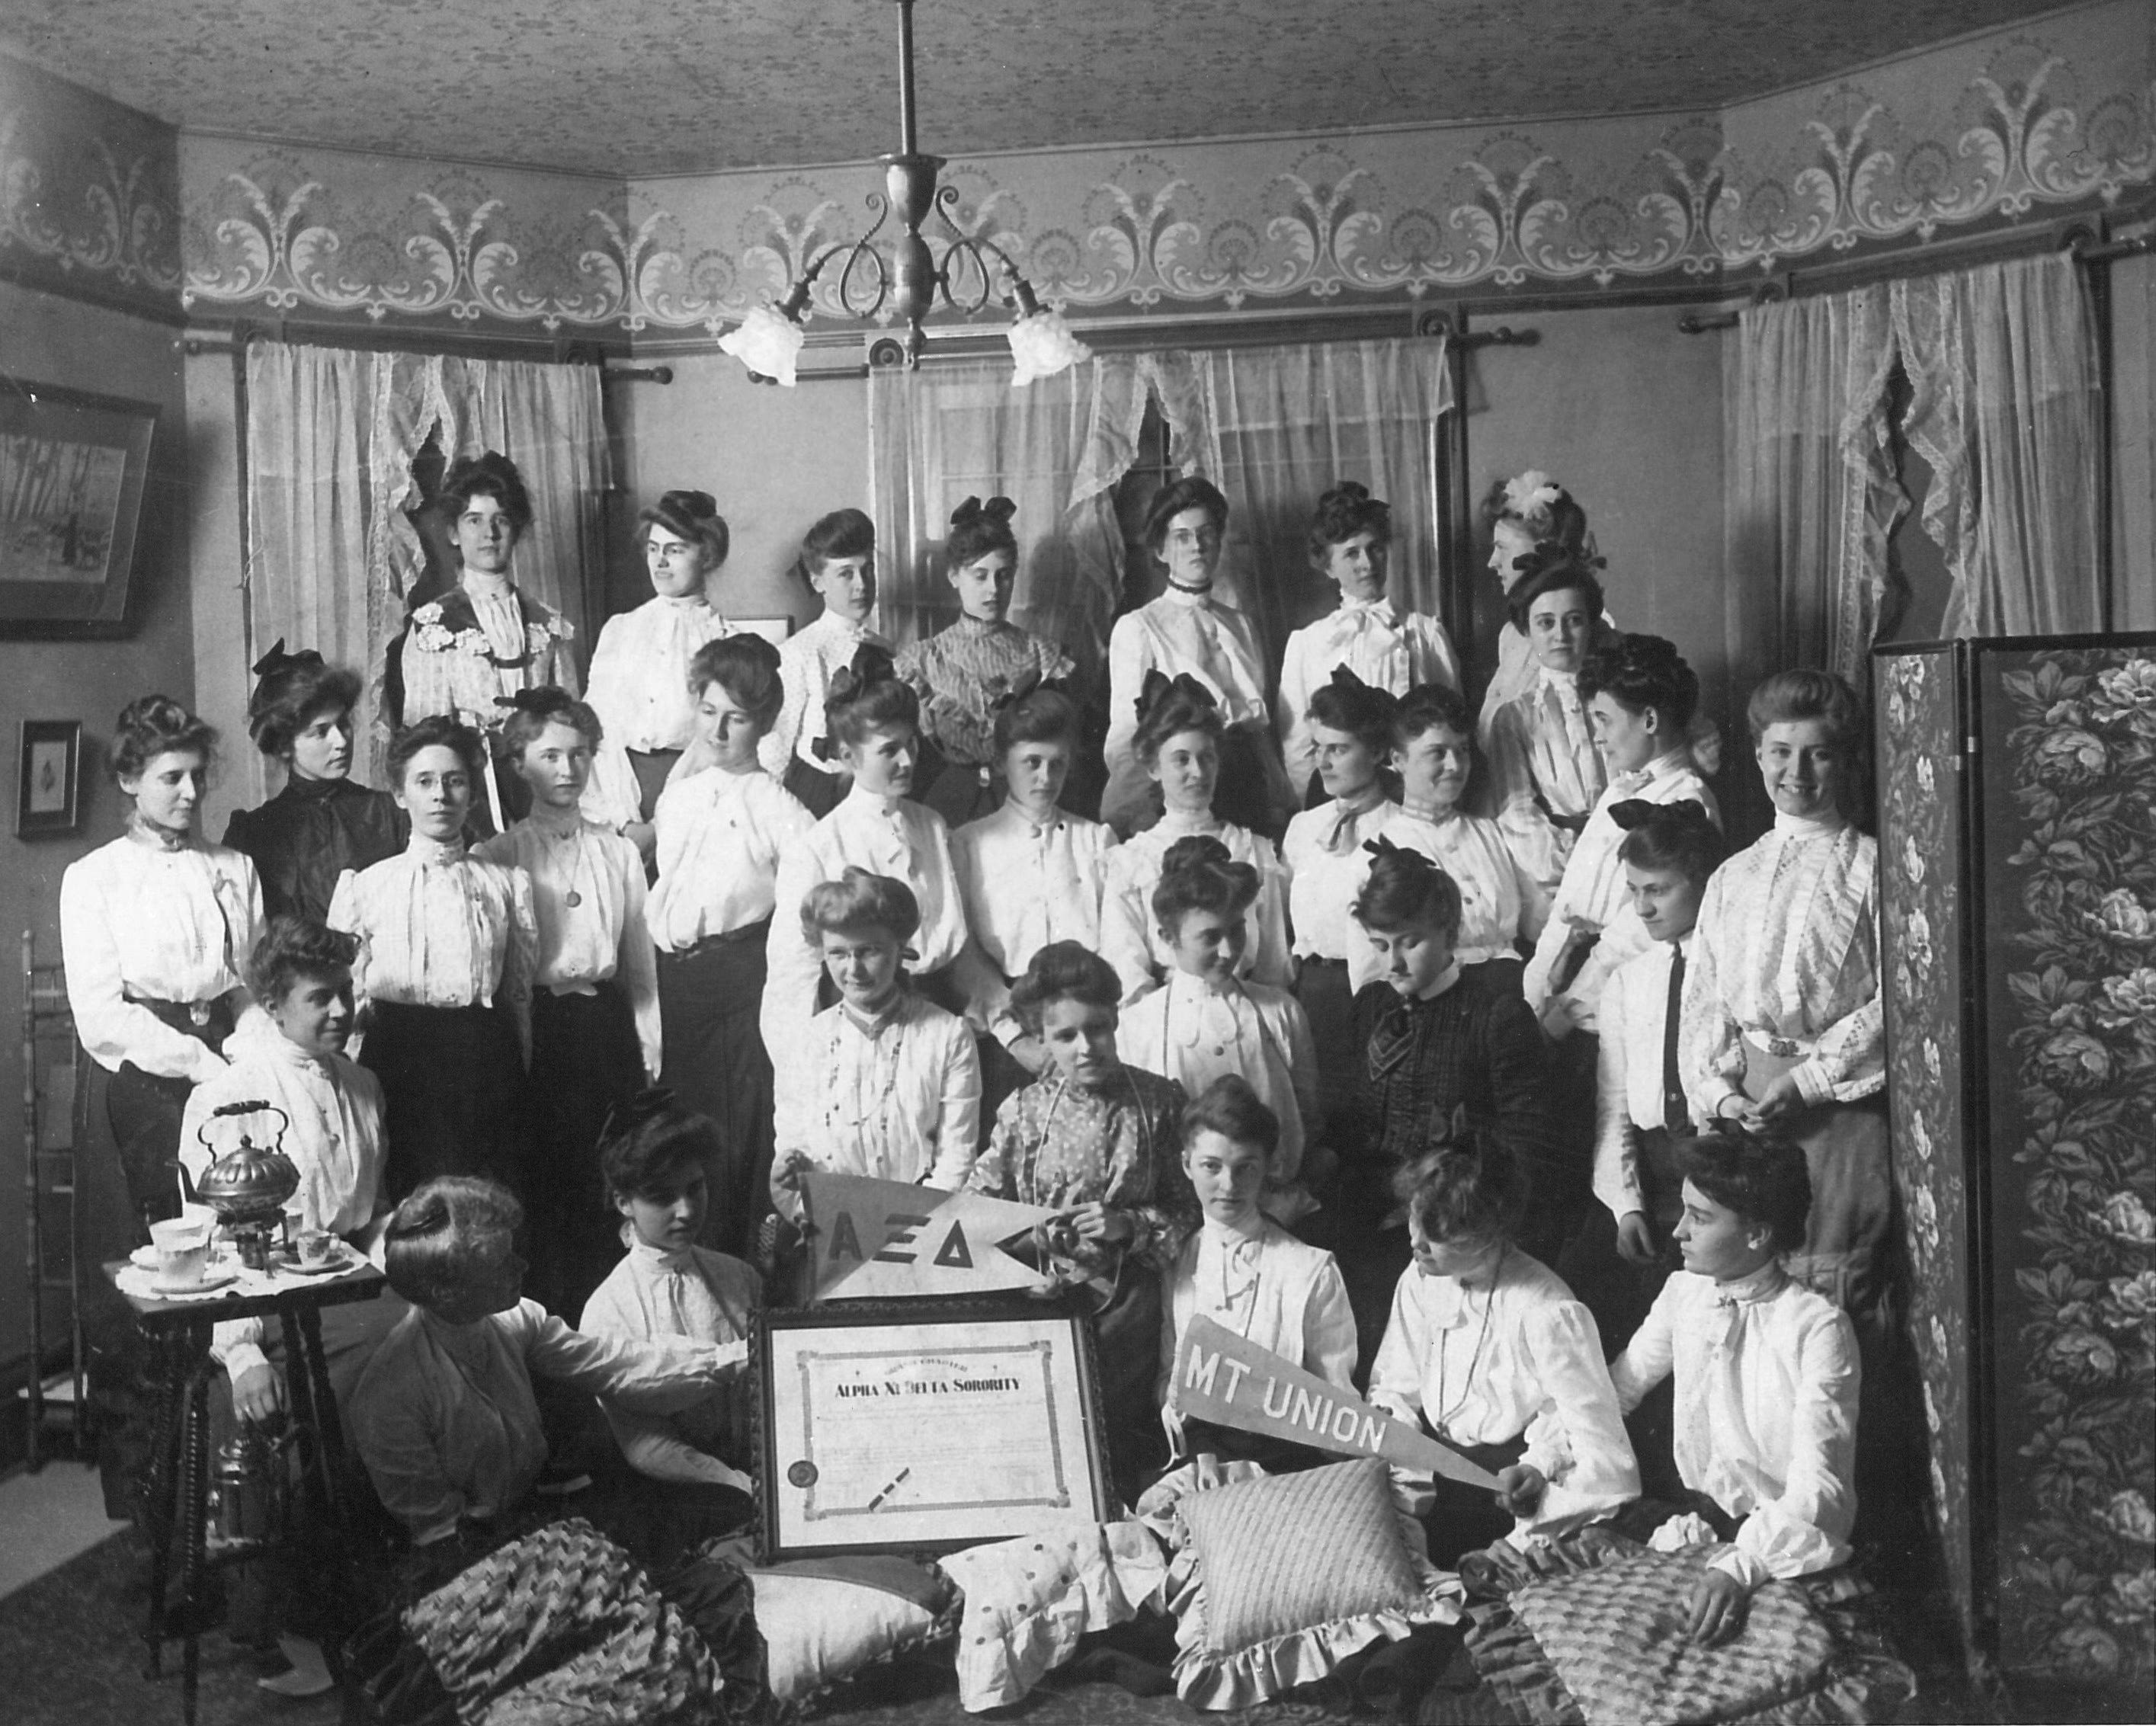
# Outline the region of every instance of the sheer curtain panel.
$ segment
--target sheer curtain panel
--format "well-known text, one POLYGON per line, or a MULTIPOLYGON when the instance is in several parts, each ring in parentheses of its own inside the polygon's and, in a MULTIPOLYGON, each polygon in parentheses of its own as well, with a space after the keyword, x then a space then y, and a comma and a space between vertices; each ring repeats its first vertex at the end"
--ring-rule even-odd
POLYGON ((1229 498, 1231 518, 1223 568, 1237 604, 1254 616, 1270 660, 1276 665, 1290 631, 1333 609, 1337 590, 1310 565, 1307 531, 1320 494, 1337 480, 1358 480, 1392 506, 1391 593, 1404 609, 1443 616, 1438 503, 1440 417, 1454 406, 1444 340, 1422 338, 1194 351, 1154 357, 1152 370, 1172 432, 1172 457, 1184 471, 1204 471, 1229 498))
POLYGON ((1894 326, 1913 393, 1904 422, 1907 439, 1935 471, 1922 523, 1944 553, 1954 581, 1943 626, 1948 637, 2093 632, 2102 627, 2102 600, 2098 531, 2101 394, 2091 306, 2082 268, 2062 253, 1893 284, 1894 326))
MULTIPOLYGON (((598 524, 611 471, 598 367, 391 353, 255 342, 246 355, 249 640, 239 645, 249 664, 280 636, 294 651, 307 646, 365 675, 360 712, 365 769, 378 783, 388 728, 382 708, 384 651, 403 627, 408 598, 425 572, 424 552, 409 513, 423 501, 412 466, 431 436, 450 459, 493 447, 518 463, 533 500, 535 523, 515 556, 518 584, 570 618, 587 645, 593 623, 585 572, 602 567, 598 524)), ((248 768, 259 795, 261 763, 250 755, 248 768)))
POLYGON ((968 496, 1011 497, 1020 553, 1012 620, 1064 645, 1088 680, 1101 665, 1122 586, 1122 551, 1111 489, 1134 461, 1147 395, 1134 355, 1101 356, 1021 389, 1011 387, 1009 362, 990 361, 871 372, 869 396, 872 502, 879 536, 879 626, 901 645, 955 621, 959 609, 944 577, 942 552, 951 513, 968 496))
POLYGON ((1910 505, 1894 473, 1887 397, 1895 351, 1887 290, 1882 285, 1748 309, 1742 313, 1725 367, 1727 591, 1727 644, 1734 685, 1740 696, 1774 669, 1805 665, 1833 669, 1863 686, 1865 660, 1876 634, 1888 573, 1887 538, 1910 505))

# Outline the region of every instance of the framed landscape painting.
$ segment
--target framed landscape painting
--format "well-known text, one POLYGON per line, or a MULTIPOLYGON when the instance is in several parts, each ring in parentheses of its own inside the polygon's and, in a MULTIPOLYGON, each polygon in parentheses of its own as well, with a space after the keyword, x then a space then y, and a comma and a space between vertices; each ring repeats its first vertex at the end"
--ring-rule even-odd
POLYGON ((155 405, 18 381, 0 392, 0 637, 110 637, 124 634, 151 448, 159 410, 155 405))

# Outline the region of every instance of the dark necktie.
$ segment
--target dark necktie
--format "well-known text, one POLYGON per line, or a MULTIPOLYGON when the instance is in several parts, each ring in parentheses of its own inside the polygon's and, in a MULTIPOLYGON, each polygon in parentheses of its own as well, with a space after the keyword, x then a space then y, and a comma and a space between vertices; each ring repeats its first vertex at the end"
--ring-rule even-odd
POLYGON ((1688 1106, 1680 1075, 1678 1053, 1686 962, 1681 945, 1672 949, 1663 1039, 1662 1081, 1665 1129, 1675 1138, 1691 1136, 1688 1106))

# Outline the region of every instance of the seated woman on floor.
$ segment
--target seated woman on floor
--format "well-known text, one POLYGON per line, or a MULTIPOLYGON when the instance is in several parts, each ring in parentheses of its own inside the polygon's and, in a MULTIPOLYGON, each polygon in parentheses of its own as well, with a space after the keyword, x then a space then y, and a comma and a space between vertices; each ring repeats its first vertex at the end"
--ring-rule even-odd
POLYGON ((391 1287, 413 1307, 382 1342, 360 1379, 352 1410, 352 1437, 380 1500, 427 1558, 423 1568, 439 1580, 532 1523, 517 1513, 537 1483, 549 1451, 531 1384, 534 1372, 649 1414, 667 1415, 701 1403, 746 1358, 745 1343, 717 1345, 580 1334, 521 1293, 526 1264, 514 1249, 522 1209, 505 1188, 483 1179, 451 1175, 428 1182, 398 1206, 385 1232, 384 1266, 391 1287))
MULTIPOLYGON (((654 1088, 613 1111, 600 1142, 599 1158, 613 1207, 620 1215, 628 1251, 583 1307, 580 1327, 587 1335, 673 1339, 738 1348, 747 1341, 751 1315, 762 1302, 762 1279, 742 1260, 699 1245, 709 1206, 708 1170, 727 1163, 712 1121, 676 1103, 670 1091, 654 1088)), ((665 1484, 673 1514, 698 1523, 699 1533, 721 1533, 745 1520, 752 1510, 753 1415, 742 1369, 737 1367, 706 1400, 668 1415, 646 1413, 613 1396, 603 1397, 600 1404, 629 1468, 644 1482, 665 1484)))
POLYGON ((1501 1142, 1472 1134, 1457 1122, 1451 1139, 1403 1169, 1394 1185, 1406 1204, 1414 1261, 1399 1279, 1389 1323, 1370 1374, 1369 1399, 1497 1476, 1496 1497, 1437 1476, 1430 1480, 1435 1500, 1424 1516, 1434 1562, 1450 1569, 1464 1553, 1509 1535, 1561 1534, 1611 1513, 1639 1493, 1639 1470, 1617 1406, 1595 1322, 1558 1276, 1512 1242, 1528 1194, 1518 1168, 1501 1142))
MULTIPOLYGON (((1749 1595, 1767 1580, 1806 1575, 1845 1562, 1856 1508, 1854 1474, 1861 1373, 1852 1322, 1828 1300, 1791 1280, 1781 1261, 1803 1244, 1813 1194, 1804 1151, 1787 1141, 1715 1137, 1692 1140, 1681 1149, 1683 1214, 1674 1231, 1684 1267, 1669 1277, 1643 1325, 1610 1368, 1617 1397, 1629 1412, 1665 1378, 1675 1374, 1675 1464, 1691 1500, 1657 1530, 1656 1547, 1722 1542, 1692 1595, 1692 1640, 1711 1646, 1738 1634, 1749 1595)), ((1641 1503, 1624 1521, 1640 1534, 1673 1512, 1641 1503)))

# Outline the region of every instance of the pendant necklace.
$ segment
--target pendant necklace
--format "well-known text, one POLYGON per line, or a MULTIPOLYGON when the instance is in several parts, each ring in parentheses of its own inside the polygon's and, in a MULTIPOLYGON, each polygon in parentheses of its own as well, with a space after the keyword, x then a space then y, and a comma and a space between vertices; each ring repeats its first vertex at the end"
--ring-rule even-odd
MULTIPOLYGON (((1446 1400, 1448 1348, 1440 1342, 1438 1359, 1439 1374, 1438 1411, 1432 1425, 1438 1437, 1450 1442, 1450 1420, 1460 1413, 1475 1388, 1475 1374, 1489 1331, 1496 1288, 1509 1247, 1501 1251, 1496 1266, 1493 1268, 1491 1284, 1475 1346, 1471 1356, 1461 1397, 1448 1407, 1446 1400)), ((1467 1291, 1467 1284, 1461 1285, 1463 1297, 1467 1291)))

